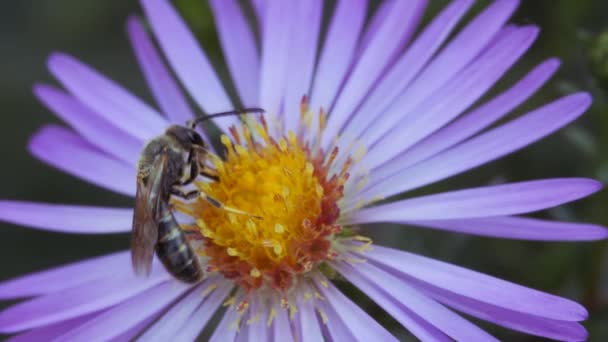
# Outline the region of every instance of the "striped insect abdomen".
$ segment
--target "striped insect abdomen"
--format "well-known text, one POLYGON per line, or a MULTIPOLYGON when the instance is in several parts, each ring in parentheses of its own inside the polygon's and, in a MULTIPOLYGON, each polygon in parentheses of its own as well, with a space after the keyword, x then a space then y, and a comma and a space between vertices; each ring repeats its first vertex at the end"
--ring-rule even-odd
POLYGON ((181 230, 174 216, 168 208, 164 208, 162 212, 162 217, 159 221, 158 228, 158 241, 156 247, 156 254, 169 272, 175 277, 180 280, 189 283, 195 283, 199 281, 203 278, 203 273, 197 256, 190 246, 184 234, 181 230))

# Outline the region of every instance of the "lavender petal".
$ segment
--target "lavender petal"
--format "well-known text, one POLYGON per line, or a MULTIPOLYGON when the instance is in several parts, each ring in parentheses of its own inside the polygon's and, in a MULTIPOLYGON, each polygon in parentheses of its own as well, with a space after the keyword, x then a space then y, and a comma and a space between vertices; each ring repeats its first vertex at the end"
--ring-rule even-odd
POLYGON ((128 19, 127 26, 129 36, 133 49, 146 80, 159 106, 162 110, 173 123, 183 124, 188 120, 193 118, 194 114, 181 90, 165 64, 149 36, 140 22, 139 18, 133 16, 128 19))
POLYGON ((360 194, 361 198, 372 198, 376 196, 390 196, 444 179, 501 157, 526 146, 563 127, 577 118, 590 106, 591 99, 587 93, 578 93, 557 100, 525 115, 468 140, 393 176, 389 177, 365 190, 360 194))
POLYGON ((184 292, 192 286, 170 281, 156 286, 133 297, 108 310, 97 317, 58 338, 58 341, 79 341, 108 340, 118 336, 132 328, 164 308, 184 292))
POLYGON ((347 80, 330 114, 322 139, 322 148, 327 149, 332 141, 340 132, 343 126, 348 120, 353 111, 378 79, 382 77, 382 72, 394 59, 396 55, 408 42, 415 30, 426 6, 426 0, 415 0, 410 1, 389 2, 390 8, 380 24, 376 26, 367 43, 361 43, 367 46, 359 53, 356 63, 350 72, 347 80))
POLYGON ((393 273, 399 274, 399 277, 405 277, 434 286, 454 294, 473 299, 488 304, 522 313, 555 320, 572 321, 580 321, 586 319, 588 315, 584 307, 577 303, 570 300, 512 283, 464 268, 410 253, 379 246, 374 246, 373 250, 367 252, 362 256, 374 264, 393 273))
POLYGON ((34 93, 43 104, 52 111, 60 118, 72 126, 72 128, 91 144, 110 155, 115 157, 132 165, 136 164, 143 146, 143 141, 129 134, 105 119, 101 116, 88 108, 70 94, 51 86, 39 84, 34 86, 34 93))
POLYGON ((600 190, 603 185, 595 180, 580 178, 558 178, 542 180, 512 183, 453 191, 407 199, 356 211, 349 218, 351 224, 358 224, 376 222, 400 222, 416 220, 440 220, 499 216, 528 213, 553 207, 585 197, 600 190))
MULTIPOLYGON (((167 0, 140 0, 141 4, 151 25, 152 30, 169 63, 196 103, 209 114, 233 109, 233 106, 221 82, 217 76, 205 53, 200 47, 196 39, 186 24, 167 0)), ((230 125, 235 124, 238 119, 234 117, 223 117, 213 121, 226 132, 230 125)))
POLYGON ((452 2, 442 10, 423 31, 399 59, 386 73, 384 77, 370 92, 343 130, 343 136, 355 138, 368 128, 384 111, 407 87, 411 86, 412 81, 427 64, 430 59, 448 37, 457 24, 474 2, 470 0, 458 0, 452 2))
POLYGON ((559 66, 559 60, 552 58, 540 64, 514 85, 510 88, 494 98, 459 118, 387 163, 375 169, 371 174, 370 184, 403 170, 469 138, 503 117, 530 97, 553 75, 559 66))
POLYGON ((253 106, 258 105, 260 60, 255 42, 255 38, 241 9, 238 2, 218 0, 214 0, 209 3, 213 12, 219 37, 227 64, 236 88, 240 96, 242 103, 246 106, 253 106))
POLYGON ((135 167, 119 161, 100 152, 78 135, 65 128, 54 125, 47 125, 34 134, 29 143, 28 150, 37 158, 63 171, 101 187, 129 196, 135 196, 136 171, 135 167))
POLYGON ((138 139, 145 141, 163 132, 167 125, 167 121, 159 113, 113 81, 108 79, 90 67, 68 55, 60 53, 53 53, 48 60, 48 66, 53 75, 77 98, 89 108, 105 118, 109 122, 138 139))
POLYGON ((0 200, 0 220, 16 224, 45 230, 69 233, 99 234, 120 233, 127 232, 131 230, 133 210, 126 208, 114 208, 72 205, 64 205, 4 200, 0 200))
POLYGON ((608 238, 608 229, 602 226, 593 224, 564 222, 544 220, 524 217, 486 217, 488 218, 418 221, 407 221, 401 223, 411 225, 475 235, 504 238, 543 241, 587 241, 600 240, 608 238))

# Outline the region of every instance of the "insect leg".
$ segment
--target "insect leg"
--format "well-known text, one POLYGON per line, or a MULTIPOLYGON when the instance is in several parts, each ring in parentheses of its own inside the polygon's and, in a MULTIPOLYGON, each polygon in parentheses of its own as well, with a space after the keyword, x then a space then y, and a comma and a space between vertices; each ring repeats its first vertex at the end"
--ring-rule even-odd
POLYGON ((257 215, 254 215, 244 211, 234 208, 225 205, 216 199, 202 192, 200 192, 199 196, 215 207, 229 212, 237 214, 250 216, 258 219, 262 219, 262 217, 257 215))
POLYGON ((182 189, 176 186, 173 186, 170 192, 171 194, 184 199, 189 200, 190 200, 194 199, 198 197, 200 192, 198 190, 194 190, 187 192, 186 192, 182 189))

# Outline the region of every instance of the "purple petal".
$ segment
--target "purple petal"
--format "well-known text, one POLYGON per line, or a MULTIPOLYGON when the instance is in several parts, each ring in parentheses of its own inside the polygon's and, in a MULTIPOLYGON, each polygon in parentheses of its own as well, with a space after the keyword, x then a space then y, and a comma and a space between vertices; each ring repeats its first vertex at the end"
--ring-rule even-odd
POLYGON ((238 3, 233 1, 214 0, 209 3, 213 12, 217 29, 226 60, 229 69, 236 88, 244 105, 249 106, 258 105, 259 83, 259 74, 260 62, 254 36, 245 17, 242 12, 238 3))
POLYGON ((247 323, 247 331, 243 332, 239 335, 245 342, 254 341, 267 341, 271 340, 271 331, 267 323, 270 314, 270 310, 265 298, 259 295, 252 298, 251 305, 248 310, 247 315, 243 318, 252 321, 247 323))
MULTIPOLYGON (((396 156, 446 124, 451 121, 481 97, 490 87, 494 85, 531 45, 538 35, 538 28, 532 26, 514 30, 498 38, 496 42, 467 67, 433 94, 428 100, 420 104, 412 113, 421 113, 417 115, 405 115, 399 122, 387 131, 381 132, 375 138, 365 133, 365 141, 373 146, 361 163, 372 169, 396 156)), ((407 113, 398 109, 401 114, 407 113)), ((390 118, 390 114, 385 114, 390 118)))
POLYGON ((364 191, 361 196, 367 198, 370 194, 388 196, 393 195, 444 179, 496 159, 528 145, 557 130, 571 122, 582 114, 591 105, 591 98, 584 92, 564 97, 518 118, 462 143, 408 169, 384 180, 364 191))
POLYGON ((323 301, 319 301, 317 305, 324 313, 327 317, 327 323, 323 327, 327 331, 323 333, 326 337, 326 340, 333 341, 352 341, 356 340, 356 336, 351 333, 350 327, 346 326, 344 322, 340 318, 337 312, 329 305, 323 301))
POLYGON ((288 316, 287 310, 279 308, 277 309, 277 313, 273 322, 272 331, 274 337, 274 341, 278 341, 282 339, 286 341, 293 341, 294 337, 290 323, 290 320, 288 316))
POLYGON ((266 0, 251 0, 251 4, 255 12, 257 17, 260 24, 259 26, 261 27, 264 25, 262 24, 264 21, 266 4, 266 0))
POLYGON ((259 96, 260 104, 270 115, 278 116, 286 87, 289 48, 292 19, 294 11, 288 2, 280 1, 270 1, 265 4, 264 26, 261 29, 263 34, 261 43, 262 47, 261 55, 260 94, 259 96))
POLYGON ((353 213, 349 218, 350 224, 358 224, 374 222, 401 222, 415 220, 436 220, 487 217, 527 213, 553 207, 585 197, 600 190, 603 185, 595 180, 580 178, 559 178, 513 183, 454 191, 418 197, 394 202, 360 210, 353 213))
POLYGON ((45 294, 65 290, 94 280, 119 274, 127 275, 132 273, 130 266, 130 253, 126 251, 89 259, 83 261, 77 262, 39 272, 34 273, 0 283, 0 299, 7 299, 25 297, 45 294))
MULTIPOLYGON (((350 328, 350 333, 358 339, 365 341, 397 341, 397 339, 371 317, 344 295, 330 282, 326 281, 327 287, 323 286, 320 281, 316 281, 316 286, 318 290, 325 298, 329 307, 335 311, 339 318, 346 326, 350 328)), ((334 324, 331 320, 328 324, 334 324)))
POLYGON ((140 152, 143 148, 143 141, 135 137, 128 134, 85 106, 79 101, 72 96, 63 91, 51 86, 39 84, 34 87, 34 93, 42 103, 59 117, 70 125, 85 139, 90 143, 108 154, 116 157, 133 165, 137 162, 140 152))
POLYGON ((193 291, 191 300, 198 304, 195 306, 189 305, 187 301, 183 299, 181 306, 187 307, 179 310, 182 314, 178 318, 170 316, 169 313, 165 314, 162 320, 154 326, 150 328, 142 338, 147 341, 148 336, 151 340, 160 341, 167 341, 171 339, 178 341, 194 341, 207 324, 219 306, 229 293, 232 288, 231 286, 224 284, 216 289, 207 296, 203 295, 203 291, 217 279, 210 279, 211 281, 204 282, 204 286, 193 291), (160 322, 164 322, 162 325, 158 326, 160 322))
MULTIPOLYGON (((157 264, 149 278, 144 279, 135 277, 132 272, 128 274, 122 274, 91 280, 73 287, 41 296, 12 306, 0 313, 0 331, 11 333, 55 323, 90 313, 110 307, 136 295, 170 278, 169 274, 157 264)), ((131 268, 130 261, 124 268, 131 268)))
POLYGON ((322 147, 326 149, 339 132, 354 110, 377 80, 382 76, 382 72, 409 40, 416 28, 426 5, 426 0, 417 0, 413 1, 398 1, 389 3, 390 9, 381 23, 376 27, 365 48, 359 55, 353 68, 349 73, 349 77, 332 110, 323 135, 322 147))
POLYGON ((51 341, 71 330, 100 315, 100 313, 93 313, 91 314, 83 315, 70 320, 64 321, 54 324, 39 328, 33 329, 10 338, 6 341, 13 342, 21 342, 44 341, 51 341))
POLYGON ((55 204, 0 200, 0 220, 20 225, 46 230, 71 233, 97 234, 120 233, 130 231, 132 222, 133 210, 125 208, 116 208, 98 207, 74 205, 59 205, 55 204))
POLYGON ((53 75, 77 98, 89 108, 117 127, 133 136, 145 141, 163 132, 168 123, 160 114, 114 82, 108 79, 90 67, 68 55, 60 53, 53 53, 48 60, 48 66, 53 75))
POLYGON ((326 110, 331 107, 342 83, 345 78, 352 63, 357 42, 362 29, 368 4, 367 0, 338 0, 320 53, 319 61, 315 75, 311 98, 311 110, 316 111, 323 106, 326 110))
POLYGON ((300 103, 303 96, 309 94, 317 53, 317 48, 324 1, 301 1, 293 3, 295 14, 293 19, 287 70, 288 70, 285 97, 285 129, 297 132, 300 116, 300 103))
POLYGON ((181 298, 166 312, 143 333, 140 337, 141 340, 150 341, 167 341, 174 337, 187 322, 197 308, 201 305, 205 298, 202 292, 208 284, 208 282, 206 282, 193 287, 188 294, 181 298))
POLYGON ((357 137, 383 112, 382 110, 392 103, 397 96, 403 92, 413 79, 427 63, 432 56, 448 37, 456 25, 472 4, 473 0, 458 0, 452 2, 441 12, 433 20, 399 59, 386 73, 384 77, 371 91, 346 126, 342 135, 348 137, 357 137))
POLYGON ((161 316, 164 311, 161 310, 151 315, 146 319, 142 321, 128 330, 115 337, 111 339, 111 342, 129 342, 133 341, 138 336, 149 326, 161 316))
POLYGON ((373 250, 357 256, 363 257, 376 265, 417 281, 432 285, 454 294, 470 298, 488 304, 527 314, 555 320, 574 321, 580 321, 587 318, 587 311, 579 304, 570 300, 525 287, 457 266, 406 252, 374 245, 373 250))
MULTIPOLYGON (((398 319, 405 314, 412 312, 441 331, 457 341, 495 341, 496 339, 481 329, 432 299, 422 294, 403 281, 382 270, 367 263, 360 263, 353 265, 343 263, 335 265, 336 269, 345 277, 365 293, 380 304, 393 301, 393 306, 384 307, 388 310, 395 305, 408 307, 408 310, 395 316, 398 319)), ((420 326, 413 326, 419 329, 410 331, 420 338, 432 336, 432 339, 445 340, 443 336, 430 329, 424 329, 420 326)))
POLYGON ((188 104, 184 95, 163 61, 156 48, 142 25, 137 17, 133 16, 128 19, 127 26, 130 40, 141 69, 150 88, 159 106, 172 122, 176 123, 183 124, 194 116, 193 112, 188 104))
POLYGON ((47 125, 34 134, 29 143, 28 149, 37 158, 63 171, 94 184, 124 195, 134 196, 136 183, 136 172, 135 167, 105 155, 98 151, 82 138, 68 129, 54 125, 47 125))
POLYGON ((412 113, 413 109, 429 98, 436 90, 440 88, 469 63, 488 45, 516 8, 519 2, 515 0, 504 0, 494 2, 464 28, 421 73, 404 92, 382 116, 382 120, 376 121, 373 126, 366 130, 366 135, 374 141, 402 118, 405 113, 412 113))
POLYGON ((502 326, 533 335, 545 337, 562 341, 583 341, 587 340, 588 333, 583 326, 576 322, 565 321, 548 319, 532 315, 523 314, 512 310, 491 305, 469 298, 457 295, 441 289, 422 283, 419 286, 420 290, 437 300, 455 309, 465 313, 502 326))
POLYGON ((588 241, 599 240, 608 238, 608 230, 603 226, 591 224, 549 221, 545 220, 521 217, 489 217, 485 218, 446 220, 424 221, 409 221, 401 223, 412 225, 476 235, 504 238, 545 241, 588 241))
POLYGON ((154 287, 137 295, 123 302, 84 324, 62 336, 57 340, 64 341, 92 341, 94 340, 105 341, 118 336, 127 331, 165 307, 191 287, 191 285, 170 281, 154 287))
MULTIPOLYGON (((437 341, 446 342, 453 341, 439 329, 423 319, 411 310, 403 305, 400 301, 389 296, 375 285, 362 281, 357 284, 363 285, 359 288, 377 304, 400 323, 400 324, 421 341, 437 341)), ((344 326, 345 332, 340 331, 341 326, 336 326, 331 319, 332 323, 328 327, 332 336, 336 333, 346 334, 351 330, 344 326)), ((337 341, 355 339, 353 337, 344 339, 336 338, 337 341)), ((349 271, 343 269, 344 273, 349 271)), ((328 309, 328 312, 332 311, 328 309)))
POLYGON ((482 105, 448 125, 414 146, 389 162, 375 169, 370 175, 375 179, 382 179, 434 155, 472 136, 495 122, 528 99, 534 93, 552 76, 559 66, 559 59, 549 59, 538 66, 508 90, 482 105))
POLYGON ((304 300, 303 294, 298 295, 297 312, 293 324, 295 325, 299 341, 324 341, 319 321, 313 304, 313 300, 304 300))
POLYGON ((194 341, 207 324, 224 300, 229 294, 232 289, 232 286, 224 284, 213 291, 188 319, 186 321, 185 325, 183 325, 178 333, 174 338, 175 341, 194 341))
MULTIPOLYGON (((170 64, 178 77, 182 82, 198 105, 208 113, 212 113, 230 110, 234 107, 208 59, 190 30, 167 0, 141 0, 141 4, 151 25, 152 30, 170 64)), ((225 131, 232 124, 236 123, 237 119, 233 117, 225 117, 213 121, 225 131)))
POLYGON ((235 341, 237 334, 238 325, 235 328, 234 324, 238 322, 238 312, 232 308, 229 307, 223 315, 222 319, 219 324, 215 329, 209 341, 210 342, 214 342, 235 341))

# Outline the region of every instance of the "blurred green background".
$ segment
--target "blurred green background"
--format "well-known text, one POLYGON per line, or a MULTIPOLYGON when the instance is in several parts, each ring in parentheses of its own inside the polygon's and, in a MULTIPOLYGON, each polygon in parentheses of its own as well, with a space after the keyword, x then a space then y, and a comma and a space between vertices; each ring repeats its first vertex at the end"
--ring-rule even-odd
MULTIPOLYGON (((59 50, 72 54, 118 81, 146 100, 151 100, 125 35, 125 21, 128 15, 142 13, 135 1, 22 0, 1 2, 0 10, 0 107, 3 111, 0 129, 0 154, 2 158, 0 198, 96 205, 131 206, 132 200, 100 189, 55 170, 32 158, 25 149, 30 134, 46 123, 59 121, 36 101, 31 93, 31 87, 36 81, 53 82, 44 65, 49 52, 59 50)), ((560 132, 524 150, 463 175, 444 181, 424 190, 437 191, 500 182, 562 176, 580 176, 596 178, 608 182, 608 2, 599 0, 573 1, 524 0, 512 21, 519 24, 538 24, 543 29, 536 44, 493 91, 499 91, 547 57, 556 56, 563 60, 562 67, 551 83, 515 114, 539 105, 564 94, 579 90, 587 90, 593 94, 594 104, 584 117, 560 132)), ((371 233, 375 241, 454 263, 528 286, 559 294, 580 301, 589 309, 591 318, 585 323, 593 341, 608 341, 608 262, 607 243, 548 243, 501 240, 386 225, 371 233)), ((29 229, 2 223, 0 227, 0 280, 86 257, 128 248, 128 235, 102 236, 64 235, 29 229)), ((174 0, 200 39, 204 40, 210 56, 221 68, 221 54, 207 4, 204 0, 174 0)), ((551 218, 592 222, 608 225, 608 191, 587 199, 541 214, 551 218)), ((341 288, 358 296, 359 303, 402 339, 412 339, 399 325, 346 283, 341 288)), ((512 341, 534 341, 539 339, 481 323, 500 339, 512 341)), ((431 0, 425 21, 446 4, 446 0, 431 0)), ((490 1, 479 1, 472 14, 485 6, 490 1)))

